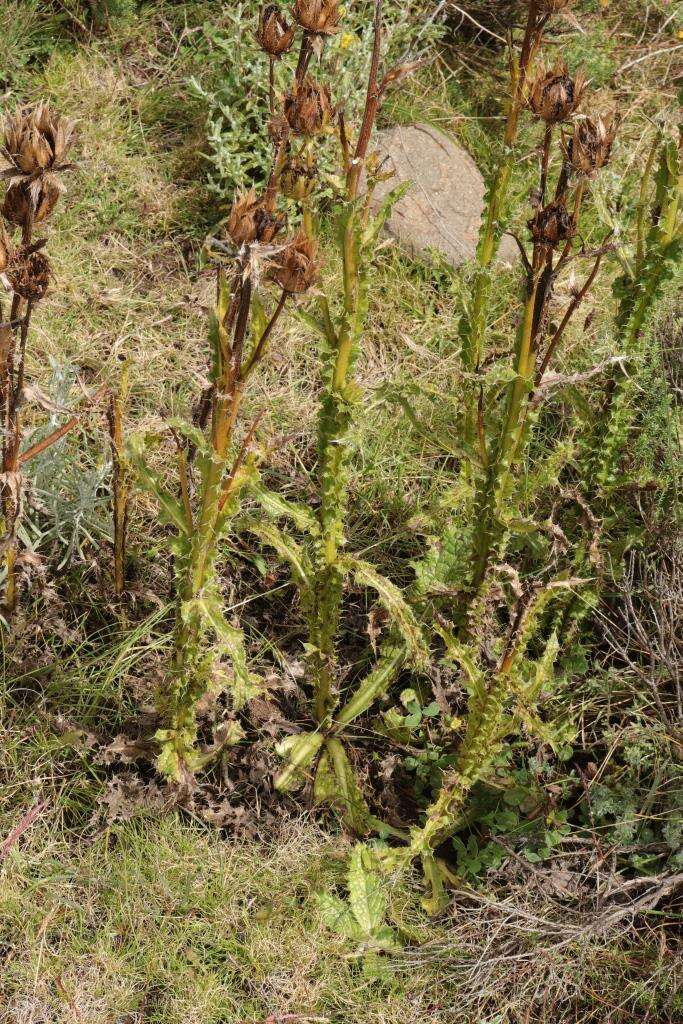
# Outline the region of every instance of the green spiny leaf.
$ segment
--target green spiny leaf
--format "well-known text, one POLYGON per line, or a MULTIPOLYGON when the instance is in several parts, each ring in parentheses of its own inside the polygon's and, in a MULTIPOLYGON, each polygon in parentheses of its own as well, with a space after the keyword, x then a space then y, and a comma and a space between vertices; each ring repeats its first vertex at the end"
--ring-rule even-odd
POLYGON ((229 623, 222 612, 218 595, 210 593, 194 600, 201 613, 214 631, 225 653, 230 659, 234 674, 233 691, 233 700, 235 709, 240 710, 248 700, 257 695, 259 690, 254 677, 248 670, 243 631, 229 623))
POLYGON ((417 619, 398 587, 375 569, 370 563, 357 559, 349 557, 343 559, 343 567, 352 574, 359 585, 370 587, 377 593, 380 603, 388 613, 395 628, 405 642, 409 656, 416 666, 424 668, 429 664, 429 651, 417 619))
POLYGON ((305 592, 309 592, 312 585, 313 568, 305 551, 293 539, 289 537, 274 524, 263 520, 247 519, 240 519, 235 526, 238 532, 246 531, 251 533, 258 538, 261 542, 274 549, 280 558, 289 565, 295 583, 305 592))
POLYGON ((314 795, 316 802, 332 804, 340 809, 345 822, 356 834, 366 834, 371 828, 370 813, 356 779, 355 774, 340 740, 328 739, 317 769, 314 787, 314 795))
POLYGON ((145 455, 145 442, 141 436, 137 435, 130 440, 128 446, 128 457, 136 472, 139 483, 146 491, 155 497, 159 505, 161 514, 164 521, 174 526, 183 534, 187 536, 189 528, 182 505, 167 489, 156 472, 150 468, 145 455))
POLYGON ((250 488, 256 499, 267 514, 274 518, 286 518, 293 522, 298 529, 313 535, 319 534, 319 524, 314 514, 305 506, 287 499, 276 492, 269 490, 259 482, 250 488))
POLYGON ((387 910, 388 904, 376 858, 370 849, 363 844, 357 844, 351 855, 348 876, 349 902, 354 916, 364 934, 370 936, 383 926, 387 910))
POLYGON ((359 684, 354 694, 347 702, 336 717, 336 722, 345 727, 368 709, 378 697, 387 692, 391 684, 396 677, 406 657, 406 651, 403 645, 390 644, 383 650, 379 662, 359 684))
POLYGON ((362 236, 361 242, 364 247, 370 247, 374 245, 391 214, 393 208, 407 193, 413 184, 410 180, 400 184, 390 191, 383 199, 376 213, 371 219, 362 236))
POLYGON ((326 892, 316 894, 315 901, 325 924, 329 929, 347 938, 357 942, 361 941, 364 937, 362 929, 354 917, 350 907, 342 899, 326 892))

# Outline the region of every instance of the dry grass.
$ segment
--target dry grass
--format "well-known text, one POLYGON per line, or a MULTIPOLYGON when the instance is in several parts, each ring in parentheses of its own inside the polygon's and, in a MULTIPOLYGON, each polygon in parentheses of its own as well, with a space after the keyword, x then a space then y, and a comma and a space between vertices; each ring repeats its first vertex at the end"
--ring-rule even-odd
MULTIPOLYGON (((327 932, 310 896, 338 879, 347 845, 303 821, 291 823, 266 842, 225 843, 214 833, 168 817, 116 825, 76 852, 55 832, 37 825, 28 845, 15 852, 3 868, 0 913, 4 968, 0 991, 5 1011, 0 1013, 2 1024, 120 1024, 146 1021, 170 1024, 258 1021, 291 1013, 331 1021, 412 1024, 426 1018, 441 1019, 429 1004, 422 978, 416 975, 376 977, 363 972, 363 959, 346 955, 344 941, 327 932)), ((404 891, 395 899, 395 915, 401 922, 408 897, 404 891)), ((411 927, 416 936, 428 933, 412 912, 411 927)))

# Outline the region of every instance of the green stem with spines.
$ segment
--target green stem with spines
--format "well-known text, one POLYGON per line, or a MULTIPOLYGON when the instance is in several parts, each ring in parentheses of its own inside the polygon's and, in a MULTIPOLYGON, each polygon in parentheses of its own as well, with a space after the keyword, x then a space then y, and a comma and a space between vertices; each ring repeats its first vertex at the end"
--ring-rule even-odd
POLYGON ((347 486, 349 451, 348 439, 353 419, 354 389, 347 386, 357 356, 362 326, 358 316, 360 292, 363 285, 359 268, 360 228, 355 204, 351 203, 345 212, 345 218, 340 235, 343 272, 344 298, 340 324, 335 332, 336 344, 326 390, 321 403, 319 423, 319 471, 321 502, 319 511, 320 535, 313 592, 311 626, 314 714, 317 722, 323 723, 334 705, 335 653, 343 590, 343 572, 339 564, 339 551, 344 542, 344 525, 347 513, 347 486))
MULTIPOLYGON (((511 66, 509 92, 509 105, 501 154, 493 171, 485 199, 485 210, 477 247, 474 279, 470 307, 462 315, 459 328, 463 369, 470 374, 477 373, 483 359, 491 289, 491 268, 498 252, 506 221, 506 206, 514 162, 514 150, 529 69, 541 41, 544 19, 539 19, 538 4, 533 0, 528 4, 527 21, 519 61, 511 57, 511 66)), ((465 442, 471 445, 475 438, 478 396, 476 388, 468 388, 469 394, 466 398, 463 431, 465 442)))
POLYGON ((517 337, 515 377, 509 386, 506 412, 496 447, 488 468, 481 478, 475 502, 475 528, 473 540, 473 565, 470 590, 473 595, 477 595, 485 577, 497 533, 496 523, 509 479, 514 456, 518 453, 518 434, 523 421, 525 400, 532 390, 534 374, 534 326, 537 319, 537 300, 540 282, 540 268, 536 268, 530 284, 517 337))

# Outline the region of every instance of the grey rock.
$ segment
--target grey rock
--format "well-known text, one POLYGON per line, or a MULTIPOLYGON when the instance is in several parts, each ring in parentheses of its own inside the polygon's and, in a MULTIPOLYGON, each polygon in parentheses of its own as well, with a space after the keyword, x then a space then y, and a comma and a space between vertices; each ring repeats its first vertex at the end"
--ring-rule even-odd
MULTIPOLYGON (((420 123, 388 129, 378 134, 376 148, 381 158, 386 158, 385 168, 394 172, 394 177, 377 185, 373 198, 373 206, 377 208, 384 196, 402 182, 412 182, 409 191, 394 207, 387 223, 387 232, 409 252, 428 259, 429 249, 438 249, 455 268, 474 257, 483 210, 485 189, 483 178, 471 156, 451 139, 431 125, 420 123)), ((499 261, 511 264, 518 258, 517 246, 511 237, 504 235, 499 252, 499 261)))

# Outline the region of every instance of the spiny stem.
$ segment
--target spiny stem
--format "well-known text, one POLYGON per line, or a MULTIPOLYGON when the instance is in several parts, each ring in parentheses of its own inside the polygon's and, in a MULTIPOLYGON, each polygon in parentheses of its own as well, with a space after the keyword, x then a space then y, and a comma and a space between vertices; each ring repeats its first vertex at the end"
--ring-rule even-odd
POLYGON ((375 0, 373 27, 373 46, 364 111, 357 143, 353 158, 347 176, 347 186, 349 198, 352 202, 356 198, 359 182, 378 108, 380 96, 378 86, 378 82, 381 42, 382 0, 375 0))
POLYGON ((552 142, 553 128, 553 124, 547 124, 545 128, 541 164, 541 173, 539 191, 539 209, 545 205, 549 162, 552 142))
POLYGON ((319 477, 321 484, 321 502, 318 514, 321 528, 321 538, 310 624, 311 643, 315 650, 312 660, 315 720, 319 723, 325 722, 331 709, 335 667, 335 649, 342 601, 343 574, 339 565, 339 545, 342 541, 347 502, 345 490, 345 479, 348 450, 346 440, 351 423, 346 394, 348 376, 361 330, 359 315, 362 266, 359 257, 363 213, 354 206, 381 95, 381 88, 378 83, 381 48, 382 0, 375 0, 373 24, 373 44, 363 116, 353 158, 349 157, 344 121, 340 118, 340 135, 343 157, 346 168, 347 213, 341 243, 343 271, 343 308, 338 329, 333 325, 327 302, 322 303, 326 335, 334 347, 334 359, 327 393, 323 400, 320 413, 320 433, 321 441, 319 477))
MULTIPOLYGON (((462 314, 460 323, 461 351, 464 368, 471 373, 477 372, 483 360, 491 282, 490 267, 497 254, 513 163, 513 147, 517 137, 519 121, 524 104, 524 95, 529 68, 541 41, 546 18, 539 17, 537 0, 529 0, 526 25, 518 64, 511 53, 510 96, 503 143, 503 151, 495 169, 490 186, 486 211, 477 247, 476 266, 470 309, 462 314)), ((472 443, 475 437, 477 420, 476 404, 478 400, 473 393, 468 396, 463 421, 463 431, 466 443, 472 443)))

